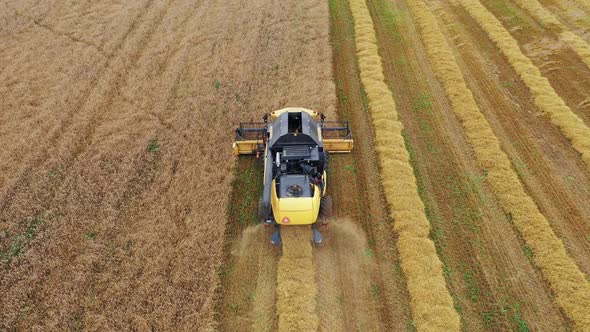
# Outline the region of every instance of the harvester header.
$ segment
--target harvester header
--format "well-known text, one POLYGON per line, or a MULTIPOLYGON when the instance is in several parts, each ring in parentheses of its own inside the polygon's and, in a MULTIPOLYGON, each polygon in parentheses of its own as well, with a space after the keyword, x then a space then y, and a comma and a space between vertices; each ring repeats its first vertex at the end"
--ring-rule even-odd
POLYGON ((352 151, 353 145, 352 135, 348 121, 325 121, 325 116, 321 113, 301 108, 286 108, 268 113, 263 116, 263 122, 241 122, 239 127, 236 130, 236 137, 232 147, 236 155, 243 155, 254 154, 264 152, 263 148, 266 144, 266 140, 271 136, 275 139, 269 143, 273 146, 279 139, 292 145, 296 145, 300 142, 311 139, 310 143, 315 143, 324 150, 330 153, 347 153, 352 151), (294 123, 293 119, 297 117, 301 114, 300 119, 297 118, 298 123, 294 123), (291 118, 291 129, 289 126, 289 118, 291 118), (298 128, 293 128, 293 126, 298 126, 298 128))

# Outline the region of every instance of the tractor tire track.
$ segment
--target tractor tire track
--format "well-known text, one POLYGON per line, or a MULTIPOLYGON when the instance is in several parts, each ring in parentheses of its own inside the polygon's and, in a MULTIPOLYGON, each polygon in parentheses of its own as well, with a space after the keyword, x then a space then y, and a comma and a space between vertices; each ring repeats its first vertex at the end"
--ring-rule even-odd
POLYGON ((119 57, 128 39, 137 28, 138 24, 147 13, 155 0, 148 0, 142 10, 137 16, 129 28, 124 34, 114 51, 106 60, 101 69, 93 79, 91 79, 85 91, 74 107, 72 107, 62 119, 60 124, 54 129, 47 134, 48 139, 46 144, 42 144, 37 150, 30 153, 31 157, 20 162, 26 167, 13 177, 13 180, 6 184, 0 193, 0 211, 6 211, 13 201, 16 193, 20 188, 25 187, 27 182, 30 182, 30 175, 34 169, 39 167, 50 155, 48 151, 51 147, 56 145, 73 124, 73 119, 76 114, 80 112, 82 108, 89 103, 92 95, 95 94, 100 85, 99 84, 109 72, 113 62, 119 57))
MULTIPOLYGON (((163 62, 158 62, 158 67, 162 68, 159 73, 159 77, 152 79, 157 83, 155 88, 145 99, 154 99, 153 102, 143 102, 153 105, 150 110, 138 105, 134 106, 138 112, 144 112, 157 119, 159 126, 151 135, 164 141, 170 140, 175 134, 173 129, 181 126, 180 120, 169 119, 171 106, 181 79, 186 78, 182 73, 187 67, 189 49, 186 45, 190 39, 194 38, 192 34, 187 34, 188 23, 204 13, 197 9, 201 7, 202 1, 192 3, 193 9, 184 11, 184 15, 177 27, 176 31, 178 32, 168 45, 175 46, 170 53, 163 57, 163 62)), ((96 131, 103 127, 112 127, 114 131, 118 126, 122 130, 127 127, 132 127, 137 121, 131 117, 127 122, 121 122, 116 118, 109 118, 108 114, 100 112, 95 115, 81 132, 86 133, 74 149, 74 154, 62 164, 68 169, 81 169, 85 167, 74 165, 90 158, 84 155, 92 152, 93 137, 96 131)), ((130 179, 128 184, 121 186, 124 190, 114 205, 118 207, 129 204, 130 199, 129 190, 134 191, 133 178, 143 172, 143 167, 139 166, 123 177, 130 179)), ((172 2, 169 2, 166 8, 158 17, 156 25, 152 27, 151 31, 143 42, 140 48, 140 53, 145 51, 149 43, 148 39, 153 37, 157 27, 161 25, 166 13, 170 9, 172 2)), ((107 105, 102 109, 113 109, 116 97, 112 92, 108 97, 107 105)), ((138 69, 142 55, 138 54, 134 60, 128 63, 133 64, 138 69)), ((123 72, 132 72, 131 68, 125 68, 123 72)), ((128 75, 122 85, 128 85, 128 75)), ((168 50, 167 44, 163 44, 162 49, 168 50)), ((159 54, 159 50, 155 47, 154 53, 159 54)), ((147 186, 143 186, 143 190, 149 190, 147 186)), ((66 180, 70 174, 64 174, 66 180)), ((118 211, 124 214, 124 209, 118 211)), ((139 196, 138 192, 132 196, 139 196)))
MULTIPOLYGON (((109 190, 111 203, 116 212, 109 216, 105 216, 101 222, 107 224, 114 222, 118 227, 102 230, 98 224, 94 226, 96 230, 101 230, 105 237, 117 239, 118 235, 130 232, 126 229, 129 225, 123 220, 133 219, 134 209, 137 201, 147 192, 154 190, 163 195, 168 190, 170 182, 162 184, 157 172, 172 172, 171 169, 161 169, 164 165, 161 154, 155 154, 144 151, 138 154, 132 153, 133 167, 117 175, 122 178, 117 187, 109 190)), ((172 56, 165 56, 164 69, 161 75, 162 79, 157 79, 157 89, 151 93, 159 98, 154 102, 154 110, 152 115, 157 117, 159 125, 153 134, 163 142, 170 142, 177 133, 173 130, 182 126, 183 119, 162 120, 172 105, 178 84, 183 76, 181 72, 186 68, 189 52, 186 46, 189 39, 193 38, 193 34, 186 35, 187 23, 195 19, 204 12, 198 10, 200 3, 190 3, 194 8, 183 12, 184 16, 180 21, 176 38, 170 41, 173 45, 185 45, 171 51, 172 56)), ((47 205, 49 210, 58 210, 67 215, 75 213, 67 208, 69 202, 75 201, 79 195, 85 191, 85 187, 102 174, 93 173, 89 174, 75 172, 80 169, 91 170, 91 166, 85 164, 92 156, 84 156, 80 152, 76 164, 70 167, 71 172, 64 176, 63 181, 57 188, 55 198, 52 203, 47 205)), ((95 292, 96 283, 95 276, 88 275, 83 283, 87 293, 95 292)), ((113 120, 113 124, 103 124, 116 130, 117 126, 121 126, 121 130, 128 126, 133 126, 133 122, 128 124, 113 120)), ((80 259, 80 255, 73 255, 66 259, 70 262, 63 270, 68 270, 80 259)), ((113 265, 118 264, 109 256, 102 264, 109 262, 113 265)), ((91 215, 93 206, 89 206, 86 213, 91 215)), ((182 230, 183 224, 175 220, 177 226, 182 230)), ((100 130, 102 126, 96 125, 92 130, 100 130)))
MULTIPOLYGON (((202 1, 191 3, 192 9, 183 11, 186 15, 181 19, 177 29, 178 33, 170 43, 175 46, 167 55, 163 57, 164 61, 158 65, 163 68, 158 79, 153 80, 157 82, 155 90, 149 93, 154 98, 152 110, 148 110, 138 107, 138 112, 145 111, 151 116, 157 119, 158 125, 151 135, 164 142, 171 142, 178 133, 174 130, 182 127, 184 119, 173 117, 171 113, 177 96, 177 89, 182 79, 189 79, 182 74, 188 65, 190 51, 189 42, 194 36, 195 31, 188 33, 188 23, 199 19, 204 13, 201 7, 202 1)), ((157 161, 161 158, 146 158, 144 153, 139 156, 139 162, 135 162, 136 166, 121 177, 129 180, 123 184, 119 184, 121 189, 113 204, 118 213, 114 215, 112 219, 124 219, 128 213, 128 209, 143 193, 151 190, 150 185, 155 179, 146 182, 146 173, 155 173, 159 167, 157 161)), ((127 122, 121 122, 117 119, 112 119, 108 122, 94 127, 97 131, 101 126, 115 128, 119 127, 122 131, 136 124, 136 119, 131 119, 127 122)), ((62 192, 61 202, 53 203, 57 207, 65 205, 72 192, 71 188, 64 190, 69 185, 65 184, 58 190, 62 192)), ((159 193, 163 194, 169 189, 170 181, 162 187, 157 189, 159 193)), ((66 182, 84 181, 75 176, 72 180, 67 178, 66 182)), ((174 164, 170 168, 161 171, 174 173, 174 164)), ((119 229, 110 229, 111 235, 115 236, 119 229)), ((84 158, 82 152, 78 154, 78 159, 84 158)), ((160 53, 159 49, 154 49, 154 53, 160 53)), ((170 151, 170 153, 182 153, 179 151, 170 151)), ((87 145, 85 149, 89 149, 91 145, 87 145)), ((170 49, 163 45, 164 50, 170 49)), ((97 123, 104 122, 99 119, 97 123)), ((75 168, 86 168, 79 166, 75 168)))
MULTIPOLYGON (((64 37, 68 39, 74 43, 80 43, 85 45, 94 49, 101 55, 104 57, 107 57, 107 55, 103 49, 100 46, 93 42, 85 39, 79 38, 73 35, 63 31, 61 31, 49 25, 44 23, 40 20, 34 18, 21 12, 15 8, 11 6, 6 2, 6 7, 10 8, 17 16, 25 18, 31 22, 32 22, 34 27, 36 27, 47 30, 53 34, 58 37, 64 37)), ((1 71, 0 73, 0 79, 1 77, 1 71)))
MULTIPOLYGON (((119 77, 121 73, 129 73, 132 66, 136 66, 159 25, 160 25, 173 1, 169 1, 164 8, 160 10, 153 21, 154 23, 139 41, 139 45, 131 60, 122 62, 125 67, 114 70, 115 74, 103 85, 110 87, 106 94, 106 98, 90 98, 86 100, 107 100, 97 107, 91 104, 85 104, 83 108, 89 105, 90 109, 81 111, 85 118, 87 114, 92 114, 88 120, 83 120, 81 125, 73 121, 69 123, 77 126, 71 132, 78 133, 86 133, 81 137, 68 139, 67 137, 63 138, 66 144, 73 142, 73 146, 59 147, 61 151, 68 151, 58 153, 62 156, 58 162, 59 167, 65 169, 64 173, 60 174, 62 181, 71 177, 71 170, 81 169, 84 167, 76 167, 75 163, 92 143, 92 138, 96 130, 107 116, 115 100, 116 91, 121 91, 127 83, 128 76, 124 77, 118 84, 113 84, 113 79, 119 77)), ((170 127, 169 123, 165 122, 158 112, 165 112, 166 108, 174 94, 180 78, 180 73, 185 67, 181 65, 174 67, 173 73, 167 73, 171 57, 166 57, 166 61, 163 65, 163 77, 171 77, 175 78, 170 85, 158 84, 162 91, 156 91, 151 94, 159 98, 156 102, 156 111, 148 111, 154 116, 166 127, 170 127)), ((172 40, 171 44, 177 45, 183 35, 187 22, 198 11, 186 11, 180 23, 176 40, 172 40)), ((62 187, 69 188, 69 195, 74 191, 75 185, 65 181, 53 193, 60 193, 62 187)), ((50 161, 41 169, 53 169, 50 161)), ((86 180, 75 177, 75 181, 86 184, 86 180)), ((122 194, 120 199, 127 200, 129 194, 122 194)), ((142 172, 142 168, 140 167, 130 172, 142 172)), ((48 202, 48 197, 44 196, 40 201, 48 202)), ((117 202, 114 206, 120 206, 123 202, 117 202)), ((129 173, 128 179, 132 179, 133 175, 129 173)), ((66 204, 62 197, 62 203, 57 206, 66 204)), ((186 60, 186 53, 182 61, 186 60)), ((177 47, 175 52, 181 50, 177 47)))
POLYGON ((82 106, 82 114, 91 114, 88 121, 80 125, 81 129, 73 129, 77 133, 84 133, 80 136, 76 134, 76 139, 66 141, 75 143, 72 147, 68 147, 67 152, 72 151, 70 156, 66 158, 60 163, 68 169, 90 145, 93 136, 100 122, 108 115, 115 98, 119 95, 118 91, 123 91, 127 84, 129 76, 125 75, 132 71, 137 65, 142 57, 157 28, 161 25, 163 20, 172 4, 176 0, 168 0, 163 8, 156 13, 152 23, 145 33, 140 37, 135 46, 136 50, 126 57, 121 67, 117 66, 113 69, 114 74, 108 84, 104 84, 109 87, 105 92, 101 94, 104 101, 99 106, 91 105, 89 110, 84 111, 88 107, 86 103, 82 106))
MULTIPOLYGON (((116 215, 106 218, 102 222, 108 225, 109 219, 115 219, 124 217, 126 210, 134 199, 141 196, 142 192, 149 191, 157 179, 155 175, 161 163, 158 155, 154 156, 146 152, 139 155, 133 163, 134 167, 124 178, 124 185, 117 190, 120 194, 112 205, 119 211, 116 215)), ((176 89, 182 76, 181 71, 185 68, 188 57, 187 47, 178 47, 171 51, 172 59, 167 56, 163 75, 166 79, 156 82, 159 90, 156 94, 160 98, 156 104, 159 111, 166 112, 176 94, 176 89), (174 63, 171 67, 170 62, 174 63)), ((69 205, 76 200, 79 193, 86 191, 84 187, 89 181, 84 179, 85 175, 76 174, 72 169, 69 177, 56 186, 56 198, 43 203, 45 208, 61 210, 63 214, 76 213, 75 210, 69 210, 69 205)), ((180 32, 186 32, 186 23, 195 18, 200 11, 196 10, 183 11, 183 17, 180 24, 182 28, 180 32)), ((63 272, 53 277, 55 278, 75 266, 77 261, 84 256, 79 255, 71 255, 63 260, 66 264, 63 272)), ((78 283, 85 283, 86 292, 94 292, 95 280, 94 275, 87 275, 86 281, 78 280, 78 283)), ((189 40, 181 33, 170 42, 184 44, 189 40)), ((166 123, 161 125, 169 131, 173 125, 180 128, 182 119, 178 119, 174 124, 166 123)), ((176 133, 164 135, 163 139, 171 140, 176 133)), ((116 230, 105 230, 105 235, 114 234, 116 230)), ((89 169, 81 163, 72 167, 89 169)), ((28 290, 34 293, 36 288, 42 286, 37 282, 37 286, 28 290)), ((80 247, 84 247, 84 243, 80 243, 80 247)), ((89 208, 87 212, 93 211, 89 208)))
MULTIPOLYGON (((317 305, 317 311, 319 318, 319 331, 386 331, 392 324, 387 320, 388 316, 383 316, 382 305, 383 297, 380 293, 384 291, 373 277, 379 277, 375 270, 376 261, 369 248, 365 234, 358 222, 354 222, 347 218, 335 217, 324 232, 325 242, 313 251, 316 274, 316 282, 318 286, 317 305)), ((340 207, 341 211, 346 209, 340 207)))

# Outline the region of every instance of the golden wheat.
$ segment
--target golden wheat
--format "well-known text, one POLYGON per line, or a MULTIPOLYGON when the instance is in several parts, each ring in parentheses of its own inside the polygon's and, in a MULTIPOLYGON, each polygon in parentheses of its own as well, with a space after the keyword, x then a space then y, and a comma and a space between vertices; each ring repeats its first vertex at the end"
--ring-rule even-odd
MULTIPOLYGON (((135 1, 78 1, 74 3, 43 1, 0 1, 0 144, 10 149, 0 151, 0 213, 0 233, 10 227, 11 236, 23 219, 44 208, 60 214, 25 248, 19 261, 8 265, 0 260, 0 330, 120 330, 219 331, 215 316, 215 291, 219 290, 220 270, 232 180, 232 130, 239 122, 257 120, 265 112, 291 105, 333 111, 336 96, 332 82, 328 8, 326 1, 310 0, 280 2, 265 0, 215 2, 201 0, 135 1), (9 3, 38 21, 16 15, 7 5, 9 3), (99 46, 109 59, 100 54, 84 40, 99 46), (157 139, 157 149, 150 153, 148 143, 157 139), (35 4, 43 6, 37 15, 32 14, 35 4)), ((274 301, 266 312, 272 330, 276 320, 274 301)), ((259 282, 275 284, 276 273, 259 282)), ((3 255, 6 241, 0 234, 0 249, 3 255)))
POLYGON ((575 0, 573 1, 577 4, 587 12, 587 14, 590 14, 590 0, 575 0))
POLYGON ((541 213, 533 200, 529 197, 501 146, 491 127, 479 109, 470 90, 468 89, 460 69, 448 44, 437 24, 436 19, 422 0, 408 0, 411 10, 418 23, 430 62, 436 76, 444 86, 454 111, 461 120, 468 139, 474 149, 476 157, 481 168, 488 171, 487 179, 502 205, 512 217, 513 223, 533 252, 535 263, 540 267, 556 296, 557 302, 575 323, 577 327, 590 326, 590 286, 582 273, 566 252, 562 242, 553 232, 547 220, 541 213))
POLYGON ((383 68, 378 52, 376 37, 370 13, 364 0, 351 0, 350 4, 354 21, 356 46, 360 70, 360 76, 369 101, 369 106, 375 130, 375 145, 378 152, 382 173, 382 181, 386 198, 394 221, 394 230, 399 234, 398 245, 402 269, 406 277, 413 317, 418 329, 422 331, 458 331, 460 327, 460 319, 453 306, 453 302, 445 283, 442 271, 442 266, 433 242, 429 237, 430 225, 425 215, 423 203, 418 195, 416 182, 402 135, 402 125, 398 118, 393 97, 384 81, 383 68))

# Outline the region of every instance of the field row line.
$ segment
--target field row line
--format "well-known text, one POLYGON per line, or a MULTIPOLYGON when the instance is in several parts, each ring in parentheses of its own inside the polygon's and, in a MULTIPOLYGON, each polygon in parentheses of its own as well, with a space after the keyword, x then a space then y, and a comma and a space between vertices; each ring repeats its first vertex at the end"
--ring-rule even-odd
POLYGON ((541 23, 541 25, 549 29, 556 29, 560 34, 560 38, 567 43, 572 50, 578 55, 588 68, 590 68, 590 45, 580 37, 571 31, 564 25, 551 13, 546 9, 536 0, 514 0, 516 4, 527 11, 531 15, 541 23))
POLYGON ((548 79, 542 76, 541 71, 533 64, 531 60, 522 53, 517 42, 503 26, 501 22, 477 0, 459 0, 459 2, 475 20, 506 57, 508 61, 518 74, 534 96, 534 102, 537 107, 549 116, 551 122, 559 127, 568 139, 572 142, 572 146, 580 153, 586 165, 590 170, 590 129, 584 123, 566 104, 549 83, 548 79))
POLYGON ((409 161, 409 156, 402 134, 403 127, 399 119, 392 93, 386 84, 383 72, 383 65, 379 55, 376 34, 371 16, 365 0, 351 0, 350 5, 354 21, 355 41, 361 81, 366 93, 375 133, 375 148, 378 153, 381 170, 382 182, 386 200, 392 217, 394 230, 399 236, 397 243, 401 267, 406 277, 413 318, 417 329, 421 331, 460 331, 460 318, 453 305, 453 301, 446 286, 441 263, 433 242, 429 237, 430 225, 425 213, 425 206, 418 194, 416 179, 409 161))
MULTIPOLYGON (((499 201, 511 218, 514 225, 534 254, 534 261, 540 268, 556 296, 557 302, 578 327, 590 326, 590 286, 584 275, 568 254, 562 242, 554 233, 547 219, 542 214, 533 200, 526 192, 513 167, 507 154, 502 150, 501 145, 492 128, 478 107, 472 93, 468 87, 450 46, 441 31, 433 14, 423 0, 408 0, 412 12, 418 23, 429 61, 436 76, 445 89, 454 112, 460 118, 467 137, 474 149, 476 158, 480 166, 487 171, 487 179, 499 201)), ((475 5, 470 5, 470 13, 482 9, 475 5)))

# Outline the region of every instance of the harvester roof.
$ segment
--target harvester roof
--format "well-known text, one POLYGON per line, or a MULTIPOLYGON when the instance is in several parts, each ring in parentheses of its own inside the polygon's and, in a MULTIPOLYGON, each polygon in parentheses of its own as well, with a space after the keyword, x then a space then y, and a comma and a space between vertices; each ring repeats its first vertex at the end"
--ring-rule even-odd
POLYGON ((318 131, 318 122, 311 117, 307 112, 285 112, 280 114, 276 120, 269 124, 272 135, 270 138, 269 144, 271 148, 280 148, 291 145, 323 146, 318 131))

